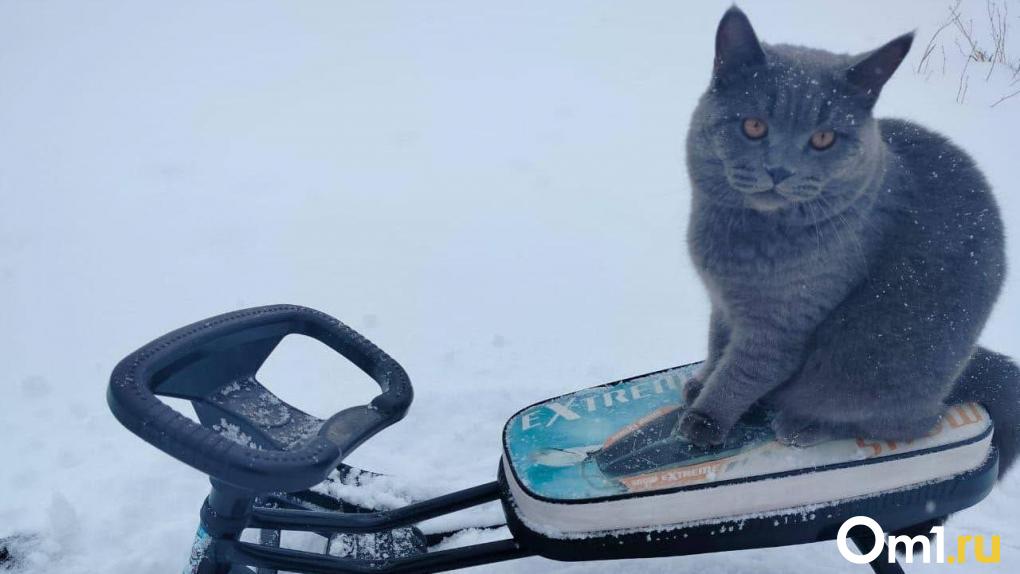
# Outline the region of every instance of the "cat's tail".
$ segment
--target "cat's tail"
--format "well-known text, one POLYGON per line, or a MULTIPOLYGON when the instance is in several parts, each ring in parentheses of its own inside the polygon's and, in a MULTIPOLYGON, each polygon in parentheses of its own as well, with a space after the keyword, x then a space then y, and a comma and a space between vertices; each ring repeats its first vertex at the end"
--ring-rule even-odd
MULTIPOLYGON (((946 400, 946 405, 972 401, 982 404, 991 416, 994 428, 993 443, 999 452, 999 465, 998 476, 1000 480, 1015 461, 1020 443, 1020 369, 1009 357, 978 346, 946 400)), ((901 529, 891 534, 899 535, 932 537, 931 527, 945 524, 950 515, 942 515, 921 523, 901 529)), ((919 545, 915 549, 919 552, 923 547, 919 545)))
POLYGON ((982 404, 991 416, 994 426, 993 443, 999 451, 999 476, 1000 480, 1015 461, 1020 447, 1020 369, 1009 357, 978 346, 968 364, 946 400, 947 404, 972 401, 982 404))

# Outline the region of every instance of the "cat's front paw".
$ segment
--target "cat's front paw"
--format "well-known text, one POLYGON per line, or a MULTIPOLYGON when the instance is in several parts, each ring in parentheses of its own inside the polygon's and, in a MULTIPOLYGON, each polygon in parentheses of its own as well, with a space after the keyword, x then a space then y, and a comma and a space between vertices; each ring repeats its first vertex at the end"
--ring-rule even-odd
POLYGON ((677 431, 691 443, 701 447, 708 447, 722 443, 726 436, 727 430, 713 418, 699 410, 687 410, 678 423, 677 431))

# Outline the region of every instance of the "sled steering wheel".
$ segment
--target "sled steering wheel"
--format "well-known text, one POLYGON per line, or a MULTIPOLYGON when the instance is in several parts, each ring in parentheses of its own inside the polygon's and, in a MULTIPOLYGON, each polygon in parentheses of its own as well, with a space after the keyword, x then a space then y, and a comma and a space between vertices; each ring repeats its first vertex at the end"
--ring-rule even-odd
POLYGON ((407 374, 396 361, 348 326, 320 311, 293 305, 276 305, 223 314, 179 329, 150 342, 122 360, 112 372, 107 398, 114 415, 129 430, 166 453, 216 479, 253 492, 292 492, 305 489, 323 480, 350 452, 376 433, 403 418, 414 396, 407 374), (257 371, 284 337, 295 333, 317 339, 351 361, 378 384, 382 392, 367 405, 346 408, 323 422, 280 400, 254 378, 257 371), (202 424, 184 416, 156 397, 160 395, 190 400, 202 424))

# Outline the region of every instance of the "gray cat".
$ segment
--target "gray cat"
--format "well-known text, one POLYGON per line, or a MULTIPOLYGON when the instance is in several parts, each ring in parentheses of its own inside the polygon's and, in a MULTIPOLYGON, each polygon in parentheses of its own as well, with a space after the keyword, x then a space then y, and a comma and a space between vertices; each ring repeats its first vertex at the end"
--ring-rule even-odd
POLYGON ((762 403, 774 411, 773 427, 780 440, 799 446, 833 438, 861 436, 892 440, 917 438, 933 429, 948 403, 970 400, 982 401, 993 417, 1002 473, 1015 458, 1020 427, 1020 370, 1007 358, 975 344, 1002 286, 1005 264, 1002 222, 989 186, 970 158, 945 138, 908 121, 873 118, 871 112, 882 88, 911 48, 911 33, 859 57, 794 46, 760 44, 745 14, 733 6, 718 24, 713 79, 694 113, 687 143, 687 162, 693 188, 688 247, 712 301, 708 359, 686 392, 692 404, 677 430, 699 446, 719 443, 739 418, 754 405, 762 403))

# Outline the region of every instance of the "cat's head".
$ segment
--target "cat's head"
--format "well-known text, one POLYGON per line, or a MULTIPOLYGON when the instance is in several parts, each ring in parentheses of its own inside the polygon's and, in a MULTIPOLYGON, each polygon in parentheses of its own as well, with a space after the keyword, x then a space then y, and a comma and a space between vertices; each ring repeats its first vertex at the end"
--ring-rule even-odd
POLYGON ((910 50, 913 34, 904 35, 873 51, 857 56, 840 55, 808 48, 760 43, 746 15, 734 6, 724 14, 717 31, 712 83, 695 111, 688 139, 688 167, 696 189, 709 202, 792 219, 813 220, 841 211, 861 194, 880 167, 879 132, 871 112, 882 88, 910 50))

